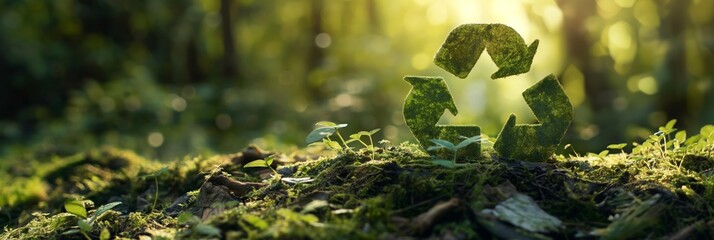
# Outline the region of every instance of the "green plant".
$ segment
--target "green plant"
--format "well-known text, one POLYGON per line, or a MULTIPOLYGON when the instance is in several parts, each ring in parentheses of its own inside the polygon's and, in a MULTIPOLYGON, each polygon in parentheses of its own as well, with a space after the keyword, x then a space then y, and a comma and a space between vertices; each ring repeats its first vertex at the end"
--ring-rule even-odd
POLYGON ((607 149, 614 150, 620 150, 624 155, 624 149, 627 145, 627 143, 621 143, 617 144, 611 144, 607 146, 607 149))
POLYGON ((467 137, 460 136, 465 140, 463 140, 457 144, 454 144, 448 141, 439 139, 431 139, 430 141, 437 145, 428 147, 427 151, 433 151, 443 149, 449 150, 449 151, 453 152, 453 156, 452 160, 436 159, 432 160, 432 163, 444 166, 445 167, 450 168, 457 167, 463 164, 457 164, 456 162, 458 155, 459 150, 471 144, 483 141, 485 141, 481 136, 467 137))
POLYGON ((339 153, 344 153, 351 150, 351 149, 338 130, 347 126, 347 124, 337 124, 332 122, 326 121, 322 121, 315 124, 318 127, 308 134, 306 138, 306 143, 313 144, 321 140, 322 140, 321 144, 339 153), (342 144, 341 146, 339 142, 334 141, 329 137, 336 133, 342 144))
MULTIPOLYGON (((77 216, 81 218, 77 223, 77 229, 70 229, 62 234, 71 234, 80 233, 87 239, 91 239, 88 234, 92 231, 95 224, 98 218, 105 212, 122 203, 120 202, 113 202, 103 205, 99 207, 89 216, 87 215, 87 211, 84 205, 84 201, 79 200, 75 199, 70 199, 65 202, 64 206, 66 211, 77 216)), ((105 227, 100 234, 100 239, 109 239, 110 235, 107 229, 105 227)))
POLYGON ((264 159, 260 159, 252 161, 244 165, 243 168, 265 167, 270 169, 274 174, 274 176, 279 176, 279 179, 284 182, 289 184, 293 184, 308 183, 314 181, 314 179, 307 177, 301 177, 297 178, 291 177, 284 177, 279 173, 278 173, 276 169, 271 166, 274 160, 274 156, 269 156, 264 159))
POLYGON ((663 167, 661 164, 681 170, 683 163, 688 156, 694 156, 711 157, 714 150, 713 142, 714 144, 714 125, 707 125, 701 128, 699 134, 688 137, 685 131, 678 131, 674 126, 677 120, 671 120, 666 125, 661 127, 647 139, 641 143, 633 143, 633 147, 631 155, 636 161, 644 161, 646 167, 653 170, 656 166, 663 167))
POLYGON ((386 139, 382 139, 384 140, 380 140, 378 143, 383 145, 383 148, 387 148, 392 145, 391 141, 390 141, 386 139))
POLYGON ((373 135, 381 130, 379 128, 368 131, 362 131, 349 135, 350 139, 346 141, 342 136, 338 130, 347 126, 347 124, 338 124, 327 121, 322 121, 315 124, 318 127, 308 134, 305 142, 311 145, 316 144, 320 144, 325 146, 330 149, 340 153, 353 152, 352 148, 348 144, 354 142, 358 142, 362 144, 366 150, 371 151, 371 158, 373 161, 376 148, 373 143, 373 135), (340 142, 335 141, 330 138, 333 134, 337 135, 340 142), (361 139, 366 136, 369 140, 369 145, 361 139))
POLYGON ((608 149, 598 152, 600 153, 595 153, 589 152, 588 155, 590 157, 594 157, 602 159, 604 159, 610 154, 610 150, 620 150, 624 155, 624 149, 627 145, 627 143, 621 143, 617 144, 611 144, 606 147, 608 149))
POLYGON ((564 145, 563 149, 564 151, 570 149, 574 153, 569 155, 572 157, 574 156, 580 158, 581 157, 572 145, 573 144, 568 144, 564 145))
MULTIPOLYGON (((687 146, 686 150, 686 154, 691 154, 708 156, 712 156, 712 152, 714 148, 711 143, 714 143, 714 125, 707 125, 700 128, 700 133, 689 138, 684 141, 684 145, 687 146)), ((680 137, 686 137, 686 135, 681 136, 675 138, 680 139, 680 137)))
POLYGON ((378 128, 368 132, 366 131, 361 131, 355 134, 351 134, 350 137, 350 141, 349 139, 346 143, 348 144, 356 141, 362 144, 365 148, 366 149, 371 152, 371 160, 374 160, 374 154, 376 149, 373 144, 373 140, 372 135, 380 131, 380 129, 378 128), (367 136, 369 140, 369 144, 367 144, 363 141, 360 139, 365 136, 367 136))
POLYGON ((646 160, 646 166, 651 169, 658 163, 668 163, 675 166, 673 159, 675 154, 669 154, 679 152, 681 149, 680 139, 682 143, 686 137, 686 132, 682 131, 676 134, 675 139, 668 138, 668 136, 676 131, 675 127, 676 119, 668 122, 665 126, 659 127, 659 131, 649 136, 650 137, 641 144, 633 143, 634 148, 633 148, 632 153, 641 155, 648 160, 646 160))
POLYGON ((158 181, 158 177, 169 172, 167 167, 164 167, 154 172, 140 177, 145 178, 153 178, 154 180, 155 188, 155 192, 153 201, 151 209, 151 212, 154 212, 156 204, 157 204, 159 189, 158 181))
POLYGON ((271 166, 274 160, 274 156, 269 156, 264 159, 260 159, 252 161, 244 165, 243 168, 265 167, 269 168, 275 175, 280 176, 280 174, 271 166))

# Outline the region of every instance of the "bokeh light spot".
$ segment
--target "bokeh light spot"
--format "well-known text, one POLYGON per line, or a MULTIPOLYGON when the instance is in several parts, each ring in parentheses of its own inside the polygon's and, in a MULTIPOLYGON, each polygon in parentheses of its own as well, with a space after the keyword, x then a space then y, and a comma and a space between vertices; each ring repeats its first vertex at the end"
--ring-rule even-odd
POLYGON ((561 10, 557 6, 553 5, 549 5, 543 9, 543 20, 546 25, 547 29, 551 32, 555 32, 558 31, 562 24, 563 18, 563 14, 561 10))
POLYGON ((171 102, 171 106, 175 111, 180 112, 184 111, 186 109, 187 105, 187 103, 184 98, 178 97, 173 98, 171 102))
POLYGON ((222 130, 226 130, 230 128, 232 124, 232 119, 229 115, 225 114, 220 114, 216 117, 215 122, 217 127, 222 130))
POLYGON ((629 102, 628 102, 627 98, 622 97, 618 97, 613 100, 612 105, 615 110, 622 111, 626 109, 628 105, 629 102))
POLYGON ((422 70, 426 69, 429 65, 431 61, 430 57, 426 54, 424 53, 420 53, 415 55, 414 55, 411 60, 411 64, 414 69, 418 70, 422 70))
POLYGON ((573 65, 569 65, 566 69, 563 74, 563 86, 571 101, 573 106, 579 106, 584 101, 585 97, 584 75, 578 68, 573 65))
POLYGON ((153 132, 148 135, 147 140, 150 146, 155 147, 159 147, 163 144, 164 140, 164 139, 163 135, 159 132, 153 132))
POLYGON ((634 33, 632 27, 627 22, 623 21, 618 21, 618 22, 610 26, 607 33, 608 39, 608 44, 609 52, 613 59, 619 64, 625 64, 631 62, 634 58, 636 51, 636 47, 633 42, 632 38, 634 33))
POLYGON ((634 7, 634 11, 633 14, 635 17, 642 25, 650 27, 655 27, 659 26, 660 22, 660 18, 659 18, 656 5, 650 0, 639 0, 634 7))
POLYGON ((629 24, 623 21, 619 21, 608 28, 608 46, 612 48, 624 49, 631 47, 632 43, 631 35, 631 29, 629 24))
POLYGON ((187 99, 191 99, 191 98, 195 97, 196 93, 196 89, 193 87, 189 85, 187 85, 183 87, 181 93, 183 97, 187 99))
POLYGON ((384 135, 385 139, 394 139, 397 137, 398 133, 398 128, 393 125, 389 125, 384 128, 384 135))
POLYGON ((326 48, 330 46, 332 42, 331 36, 329 34, 325 33, 319 33, 315 38, 315 44, 320 48, 326 48))
POLYGON ((580 131, 580 136, 583 140, 587 140, 591 139, 599 134, 599 127, 596 125, 592 124, 584 128, 580 131))
POLYGON ((598 10, 598 15, 606 19, 612 18, 612 17, 616 16, 619 11, 622 8, 612 1, 599 0, 598 2, 597 0, 598 10))
POLYGON ((642 78, 638 80, 638 85, 637 85, 639 90, 648 95, 652 95, 658 92, 658 86, 656 80, 653 76, 648 76, 642 78))
POLYGON ((338 106, 342 107, 346 107, 352 105, 353 100, 351 96, 348 94, 343 94, 345 93, 338 95, 335 100, 338 106))
POLYGON ((615 0, 615 3, 619 6, 623 8, 628 8, 633 6, 635 2, 635 0, 615 0))

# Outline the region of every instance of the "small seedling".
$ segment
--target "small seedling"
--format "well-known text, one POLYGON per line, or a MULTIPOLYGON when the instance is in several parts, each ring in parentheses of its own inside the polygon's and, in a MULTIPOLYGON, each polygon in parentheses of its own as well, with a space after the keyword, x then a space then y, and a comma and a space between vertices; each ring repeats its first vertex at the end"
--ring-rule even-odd
POLYGON ((621 143, 617 144, 611 144, 607 146, 607 149, 616 150, 620 150, 624 155, 624 149, 627 145, 627 143, 621 143))
POLYGON ((390 141, 386 139, 382 139, 384 140, 380 140, 378 143, 383 145, 383 148, 386 148, 390 146, 391 145, 391 141, 390 141))
POLYGON ((347 151, 351 151, 351 149, 338 130, 347 126, 347 124, 337 124, 332 122, 326 121, 322 121, 315 124, 318 127, 308 134, 306 138, 306 143, 310 144, 315 143, 322 140, 321 144, 323 144, 328 148, 334 150, 339 153, 344 153, 347 151), (342 143, 342 145, 338 142, 332 140, 329 136, 336 134, 342 143))
POLYGON ((369 131, 362 131, 350 135, 350 139, 346 141, 342 136, 338 130, 347 126, 347 124, 338 124, 327 121, 321 121, 314 125, 319 126, 306 136, 306 143, 311 144, 309 145, 320 144, 326 146, 326 147, 339 153, 353 152, 352 148, 348 144, 355 142, 361 143, 367 150, 371 152, 371 158, 373 161, 376 148, 374 145, 372 136, 381 130, 379 128, 369 131), (337 135, 340 142, 329 139, 333 134, 337 135), (361 138, 366 136, 369 140, 369 145, 361 138))
POLYGON ((255 160, 248 163, 243 166, 243 168, 265 167, 269 168, 275 175, 280 176, 280 174, 271 166, 274 160, 274 156, 270 156, 263 159, 255 160))
MULTIPOLYGON (((64 205, 66 211, 77 216, 81 218, 77 223, 77 229, 72 229, 64 232, 63 234, 70 234, 81 233, 86 239, 91 240, 88 234, 91 232, 98 218, 105 212, 122 203, 120 202, 112 202, 101 206, 97 208, 95 212, 88 217, 87 212, 83 201, 75 199, 71 199, 66 201, 64 205)), ((106 228, 102 230, 100 235, 100 239, 109 239, 110 235, 106 228)))
POLYGON ((378 128, 368 132, 366 131, 361 131, 355 134, 350 135, 350 139, 346 143, 348 144, 355 141, 361 143, 367 150, 371 152, 371 160, 374 160, 374 155, 376 148, 374 147, 372 135, 380 131, 380 129, 378 128), (369 137, 369 144, 366 144, 361 138, 365 136, 369 137))
POLYGON ((432 163, 444 166, 444 167, 451 168, 463 165, 461 164, 457 164, 456 162, 458 155, 458 151, 463 148, 469 145, 474 143, 481 142, 482 140, 481 136, 476 136, 467 138, 462 136, 465 139, 457 144, 454 144, 448 141, 439 139, 431 139, 430 141, 437 145, 435 145, 430 147, 426 150, 430 151, 442 149, 446 149, 453 152, 453 157, 451 161, 443 159, 438 159, 432 160, 432 163))
POLYGON ((153 201, 151 209, 151 212, 154 212, 156 204, 157 204, 159 189, 158 181, 158 177, 164 174, 168 174, 168 168, 164 167, 160 169, 159 170, 149 174, 142 176, 144 178, 152 178, 154 179, 155 187, 155 192, 153 201))
POLYGON ((269 156, 268 158, 262 159, 252 161, 243 166, 243 168, 264 167, 269 168, 275 175, 276 176, 280 176, 280 180, 281 180, 286 183, 290 184, 294 184, 307 183, 314 181, 314 179, 308 177, 296 178, 288 177, 284 177, 280 174, 271 166, 274 160, 273 156, 269 156))
POLYGON ((668 136, 676 131, 674 127, 676 120, 670 120, 665 126, 659 127, 659 131, 654 133, 646 140, 641 144, 632 144, 635 146, 632 151, 633 154, 645 153, 650 151, 658 154, 657 158, 650 158, 647 163, 648 168, 652 169, 657 162, 655 159, 670 160, 662 162, 669 163, 673 163, 673 160, 669 151, 679 151, 680 144, 679 144, 677 139, 686 137, 686 135, 677 134, 679 138, 675 137, 675 141, 670 141, 673 139, 668 139, 668 136))
POLYGON ((581 157, 572 145, 573 144, 566 144, 563 148, 564 151, 568 149, 571 149, 574 155, 570 155, 571 157, 574 156, 579 157, 577 158, 581 157))

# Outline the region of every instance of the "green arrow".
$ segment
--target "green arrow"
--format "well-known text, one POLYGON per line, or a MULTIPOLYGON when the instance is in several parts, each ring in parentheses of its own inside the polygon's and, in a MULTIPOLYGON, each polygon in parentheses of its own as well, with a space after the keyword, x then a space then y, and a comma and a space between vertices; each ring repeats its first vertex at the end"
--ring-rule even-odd
POLYGON ((485 48, 499 69, 490 77, 493 79, 501 78, 513 75, 521 74, 529 71, 531 66, 532 61, 538 46, 539 41, 535 40, 530 46, 526 45, 524 39, 511 27, 501 24, 465 24, 459 26, 450 32, 446 40, 436 55, 434 61, 436 65, 461 78, 467 77, 484 50, 485 48))
POLYGON ((522 160, 533 161, 542 161, 552 155, 568 128, 573 118, 573 109, 570 101, 562 87, 555 76, 551 74, 540 81, 523 92, 523 96, 528 105, 532 110, 540 124, 515 124, 516 120, 516 116, 511 114, 494 144, 494 149, 503 157, 522 160))
MULTIPOLYGON (((432 76, 405 76, 404 79, 413 86, 406 98, 403 111, 404 117, 407 125, 420 144, 424 149, 428 149, 431 139, 440 139, 449 141, 453 143, 457 143, 461 141, 460 136, 471 137, 480 135, 480 127, 472 125, 463 125, 459 126, 449 125, 439 125, 437 124, 442 114, 448 109, 454 116, 458 114, 458 111, 448 88, 443 78, 432 76)), ((480 144, 472 144, 466 147, 461 152, 469 156, 480 156, 480 144)))

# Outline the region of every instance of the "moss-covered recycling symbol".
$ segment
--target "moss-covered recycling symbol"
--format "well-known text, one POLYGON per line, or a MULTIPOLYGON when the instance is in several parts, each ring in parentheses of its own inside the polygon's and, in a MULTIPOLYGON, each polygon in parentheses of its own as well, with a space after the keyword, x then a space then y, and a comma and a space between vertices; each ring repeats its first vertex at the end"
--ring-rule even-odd
MULTIPOLYGON (((494 148, 502 157, 530 161, 542 161, 552 155, 565 133, 573 118, 572 104, 555 76, 550 74, 523 92, 524 99, 538 120, 540 124, 516 124, 516 116, 511 114, 494 144, 494 148)), ((538 46, 538 39, 528 46, 520 35, 511 27, 501 24, 465 24, 453 29, 437 53, 434 60, 436 65, 461 78, 466 78, 485 49, 499 68, 490 78, 496 79, 528 72, 538 46)), ((406 123, 422 147, 426 150, 431 139, 439 139, 454 142, 460 141, 460 137, 480 136, 480 127, 473 125, 460 126, 450 125, 437 125, 438 121, 445 110, 449 110, 452 114, 457 115, 458 111, 443 77, 433 76, 405 76, 405 80, 413 86, 405 101, 403 112, 406 123)), ((466 147, 464 151, 469 156, 480 156, 480 144, 476 143, 466 147)))

